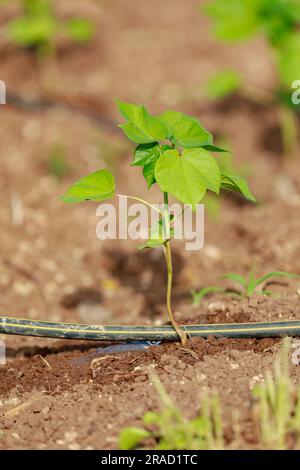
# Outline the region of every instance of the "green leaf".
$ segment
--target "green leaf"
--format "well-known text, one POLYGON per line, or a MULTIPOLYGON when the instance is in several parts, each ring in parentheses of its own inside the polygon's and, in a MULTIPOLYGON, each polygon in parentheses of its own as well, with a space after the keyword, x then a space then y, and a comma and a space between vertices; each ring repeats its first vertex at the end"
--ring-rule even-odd
POLYGON ((149 231, 149 240, 145 243, 139 246, 139 249, 154 248, 165 244, 165 242, 174 236, 174 227, 171 227, 170 225, 174 219, 174 215, 170 214, 168 225, 168 227, 166 226, 165 219, 160 219, 149 231))
POLYGON ((175 111, 166 111, 161 114, 157 116, 165 126, 167 130, 167 137, 170 139, 173 135, 173 129, 174 125, 184 119, 184 117, 188 117, 183 114, 183 113, 175 111))
POLYGON ((75 203, 82 202, 88 200, 96 201, 100 201, 111 198, 114 194, 115 188, 115 183, 113 175, 109 171, 105 170, 101 170, 96 172, 82 178, 73 184, 65 194, 60 199, 67 203, 75 203))
POLYGON ((157 142, 146 144, 141 144, 135 148, 134 156, 132 166, 143 166, 143 174, 149 188, 156 182, 154 172, 156 163, 160 155, 160 150, 161 148, 157 142))
POLYGON ((119 437, 119 444, 120 450, 127 450, 134 449, 138 444, 151 435, 148 431, 142 428, 134 427, 129 427, 122 430, 119 437))
POLYGON ((221 175, 221 188, 224 189, 234 191, 239 193, 244 196, 247 200, 254 202, 256 202, 256 200, 249 188, 247 181, 243 178, 237 175, 234 175, 227 172, 222 172, 221 175))
POLYGON ((223 99, 231 95, 235 92, 240 89, 241 85, 241 79, 239 75, 236 71, 232 70, 225 70, 219 72, 213 76, 209 79, 206 85, 206 93, 209 98, 218 100, 223 99))
POLYGON ((199 147, 212 144, 212 136, 201 124, 198 119, 188 116, 183 113, 172 111, 167 111, 157 117, 164 123, 164 124, 167 129, 168 138, 173 140, 176 145, 186 148, 190 148, 199 147))
POLYGON ((170 193, 184 203, 195 205, 200 201, 208 189, 219 194, 220 182, 220 173, 219 168, 214 158, 205 150, 201 148, 194 149, 187 149, 182 152, 181 156, 177 150, 167 150, 157 161, 155 169, 155 178, 162 191, 170 193))
POLYGON ((69 35, 74 41, 80 42, 85 43, 83 42, 88 42, 93 37, 95 30, 95 29, 91 22, 88 20, 83 19, 79 18, 72 18, 66 22, 66 28, 69 35))
POLYGON ((157 238, 158 239, 154 238, 155 239, 150 239, 146 242, 138 247, 141 250, 149 248, 153 248, 164 245, 165 241, 165 240, 157 238))
POLYGON ((254 291, 256 286, 256 282, 254 274, 254 270, 252 269, 249 274, 249 276, 247 284, 247 295, 252 295, 254 291))
POLYGON ((216 146, 212 144, 210 145, 205 145, 201 147, 208 151, 220 153, 227 153, 230 151, 225 149, 224 149, 220 147, 216 146))
POLYGON ((126 103, 116 100, 116 103, 120 112, 128 122, 125 124, 120 125, 127 137, 133 141, 140 144, 145 144, 165 139, 167 136, 167 129, 160 119, 151 115, 144 106, 126 103))
POLYGON ((158 157, 157 158, 144 166, 143 171, 143 175, 147 183, 148 189, 156 182, 155 175, 155 168, 158 157))
POLYGON ((283 271, 273 271, 255 280, 255 287, 274 277, 281 277, 294 278, 299 279, 300 277, 300 275, 295 274, 283 271))
POLYGON ((235 273, 227 273, 223 275, 222 274, 221 279, 228 279, 233 281, 243 286, 244 287, 246 287, 247 283, 246 278, 242 276, 235 273))
POLYGON ((143 166, 150 163, 154 160, 158 158, 160 154, 159 149, 159 144, 156 142, 153 143, 143 144, 138 145, 135 150, 134 152, 134 156, 132 166, 143 166))

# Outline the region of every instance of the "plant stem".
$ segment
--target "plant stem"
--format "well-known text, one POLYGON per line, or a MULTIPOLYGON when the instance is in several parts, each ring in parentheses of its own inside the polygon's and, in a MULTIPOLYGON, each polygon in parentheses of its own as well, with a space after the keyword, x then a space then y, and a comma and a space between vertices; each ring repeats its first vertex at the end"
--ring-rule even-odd
MULTIPOLYGON (((173 327, 177 333, 180 339, 182 344, 186 344, 185 343, 187 339, 187 335, 185 331, 180 328, 175 319, 172 309, 172 301, 171 303, 172 296, 173 274, 172 258, 171 247, 171 241, 169 237, 164 244, 164 251, 166 260, 167 268, 167 291, 166 302, 168 315, 170 320, 173 327)), ((170 222, 168 200, 168 193, 164 192, 164 226, 165 232, 169 232, 170 228, 170 222), (165 228, 168 227, 168 230, 165 228)))
POLYGON ((284 106, 280 107, 280 122, 282 138, 283 144, 284 156, 287 157, 293 156, 296 152, 297 148, 297 123, 295 113, 290 109, 284 106))
POLYGON ((141 198, 133 196, 120 194, 116 194, 116 196, 121 197, 125 197, 129 199, 135 200, 141 202, 157 212, 162 215, 164 215, 163 212, 152 204, 148 202, 141 198))

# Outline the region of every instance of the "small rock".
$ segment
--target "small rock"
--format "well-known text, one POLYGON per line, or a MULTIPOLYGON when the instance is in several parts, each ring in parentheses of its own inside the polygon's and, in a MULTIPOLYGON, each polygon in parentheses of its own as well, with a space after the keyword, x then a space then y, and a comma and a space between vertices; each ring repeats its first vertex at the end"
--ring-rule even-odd
POLYGON ((225 303, 218 301, 220 302, 213 302, 208 305, 208 309, 210 313, 211 314, 215 314, 225 312, 226 308, 226 307, 225 303))
POLYGON ((228 365, 232 368, 231 369, 235 370, 239 368, 240 367, 238 363, 236 362, 232 362, 228 365))
POLYGON ((255 385, 259 383, 264 381, 264 378, 262 374, 257 375, 253 376, 254 377, 249 380, 249 389, 252 390, 254 389, 255 385))
POLYGON ((75 431, 67 431, 64 433, 64 437, 67 442, 74 442, 78 436, 78 433, 75 431))

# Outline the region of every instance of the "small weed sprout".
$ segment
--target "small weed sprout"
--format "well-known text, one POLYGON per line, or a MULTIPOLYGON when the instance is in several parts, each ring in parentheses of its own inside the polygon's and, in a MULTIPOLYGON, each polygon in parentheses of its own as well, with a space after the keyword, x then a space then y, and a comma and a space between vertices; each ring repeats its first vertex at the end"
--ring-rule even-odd
POLYGON ((299 448, 300 442, 300 386, 296 387, 291 380, 289 373, 289 359, 290 341, 287 337, 283 343, 281 351, 275 361, 273 374, 269 371, 265 373, 265 378, 263 383, 256 385, 253 391, 253 396, 256 401, 255 408, 255 413, 258 423, 261 442, 265 447, 280 450, 286 449, 288 445, 288 438, 292 439, 295 444, 293 447, 299 448))
POLYGON ((119 446, 121 450, 126 450, 133 449, 137 447, 143 447, 143 443, 147 438, 156 441, 155 449, 160 450, 212 450, 223 449, 224 445, 223 438, 223 430, 220 406, 218 396, 206 394, 202 398, 200 411, 197 417, 192 420, 187 420, 173 403, 159 379, 155 375, 151 379, 155 386, 159 394, 163 409, 159 412, 148 412, 144 415, 143 419, 145 427, 129 427, 122 430, 119 439, 119 446))
POLYGON ((206 88, 207 95, 215 99, 221 99, 241 89, 251 98, 256 100, 261 95, 260 101, 266 101, 272 105, 277 105, 280 112, 280 120, 284 150, 287 155, 295 152, 298 138, 296 111, 299 111, 299 105, 292 103, 291 96, 293 83, 300 78, 300 5, 298 0, 209 0, 204 7, 204 12, 213 19, 215 36, 223 42, 233 43, 245 40, 257 35, 263 34, 269 45, 270 52, 276 68, 277 85, 271 92, 260 90, 253 92, 255 88, 243 83, 238 73, 232 70, 221 71, 210 79, 206 88))
MULTIPOLYGON (((174 219, 169 209, 169 195, 173 196, 183 203, 189 205, 194 209, 203 198, 208 190, 219 195, 221 188, 238 192, 248 200, 255 201, 246 181, 237 175, 221 169, 217 159, 212 156, 211 152, 220 152, 224 150, 213 145, 213 137, 202 125, 198 119, 176 111, 168 111, 156 116, 150 114, 144 106, 126 103, 116 100, 117 105, 126 123, 119 125, 128 138, 137 145, 134 151, 132 165, 141 167, 149 190, 155 184, 159 185, 163 198, 163 209, 161 210, 141 198, 129 195, 126 197, 142 202, 158 211, 160 219, 155 227, 151 227, 149 231, 149 239, 141 248, 148 248, 163 247, 167 266, 167 286, 166 303, 168 315, 172 325, 183 343, 186 341, 186 333, 179 326, 174 317, 171 304, 173 275, 171 245, 174 219)), ((111 198, 116 194, 114 176, 108 171, 103 169, 85 177, 73 184, 62 198, 63 202, 72 203, 83 202, 87 200, 102 201, 111 198)))
POLYGON ((79 17, 73 17, 69 19, 63 20, 58 19, 53 10, 51 0, 20 0, 22 8, 22 14, 8 22, 4 31, 9 41, 19 46, 32 49, 37 52, 40 56, 46 55, 55 51, 55 42, 58 37, 66 37, 77 43, 84 43, 89 41, 94 35, 94 27, 90 21, 79 17))
MULTIPOLYGON (((237 291, 233 291, 235 294, 240 295, 248 296, 249 297, 255 293, 263 294, 268 295, 272 295, 272 291, 268 290, 264 287, 260 290, 257 288, 268 282, 266 281, 272 282, 272 279, 279 277, 291 278, 300 278, 299 275, 283 271, 273 271, 266 274, 260 277, 256 278, 255 277, 253 269, 248 276, 244 276, 234 273, 228 273, 222 276, 222 278, 231 280, 241 287, 241 292, 237 291)), ((226 291, 230 293, 230 289, 226 291)))
POLYGON ((233 294, 239 296, 244 296, 249 297, 255 293, 266 295, 273 295, 272 291, 266 289, 268 282, 271 283, 273 278, 281 277, 292 278, 300 278, 299 275, 282 271, 272 271, 260 277, 256 278, 252 269, 248 276, 244 276, 234 273, 225 273, 221 278, 230 280, 238 285, 239 289, 224 288, 217 286, 208 286, 198 290, 192 289, 191 292, 194 307, 199 306, 203 298, 212 294, 215 293, 233 294), (258 290, 259 286, 265 285, 265 286, 258 290))
POLYGON ((212 294, 215 293, 223 292, 224 290, 223 288, 215 286, 207 286, 197 291, 194 289, 191 290, 191 293, 194 307, 198 307, 200 304, 203 298, 212 294))
MULTIPOLYGON (((119 437, 119 446, 122 451, 137 448, 144 448, 147 444, 155 449, 164 450, 212 450, 225 448, 224 437, 224 425, 222 421, 222 411, 218 396, 207 393, 202 397, 199 415, 194 420, 187 420, 173 403, 157 376, 150 376, 158 392, 162 406, 160 412, 147 412, 143 417, 144 427, 127 427, 122 430, 119 437)), ((276 355, 273 370, 265 372, 263 381, 255 385, 251 393, 252 399, 251 414, 258 432, 256 446, 263 449, 283 450, 289 448, 300 449, 300 386, 293 383, 289 372, 290 338, 285 338, 278 354, 276 355)), ((238 421, 232 420, 227 425, 232 431, 232 437, 228 447, 238 444, 241 438, 240 429, 242 424, 238 415, 238 421)), ((250 446, 253 448, 253 441, 250 446)))

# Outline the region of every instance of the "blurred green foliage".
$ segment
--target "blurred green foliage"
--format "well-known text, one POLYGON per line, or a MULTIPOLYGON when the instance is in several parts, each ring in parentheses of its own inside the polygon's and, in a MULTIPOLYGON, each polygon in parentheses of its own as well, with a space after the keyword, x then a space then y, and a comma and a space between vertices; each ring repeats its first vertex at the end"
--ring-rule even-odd
POLYGON ((152 375, 151 379, 157 389, 161 402, 163 406, 160 412, 149 411, 143 416, 143 420, 145 427, 127 427, 122 430, 119 437, 119 446, 121 450, 128 450, 140 447, 145 448, 144 443, 145 439, 150 439, 156 443, 154 448, 160 450, 214 450, 224 448, 221 408, 217 395, 203 394, 201 402, 201 406, 197 417, 191 420, 186 419, 178 408, 173 403, 166 391, 163 385, 156 375, 152 375))
POLYGON ((216 99, 223 99, 232 94, 240 89, 241 85, 241 78, 237 72, 233 70, 224 70, 217 73, 211 77, 208 81, 206 85, 206 93, 209 98, 216 99))
MULTIPOLYGON (((285 155, 297 154, 298 128, 294 113, 300 111, 300 105, 292 101, 293 85, 300 77, 300 0, 210 0, 204 7, 204 12, 213 19, 215 36, 220 40, 226 42, 239 42, 260 34, 264 36, 268 42, 276 69, 277 83, 275 89, 271 90, 272 104, 279 106, 280 116, 280 125, 285 155)), ((220 71, 218 76, 209 81, 207 88, 208 96, 221 99, 236 91, 234 77, 220 71)))
POLYGON ((66 150, 62 144, 56 143, 50 150, 49 155, 47 161, 47 166, 48 172, 58 180, 62 180, 71 173, 71 168, 66 156, 66 150))
POLYGON ((22 9, 22 13, 17 17, 8 22, 5 26, 5 32, 8 39, 13 43, 19 46, 27 48, 32 48, 45 54, 55 50, 56 40, 60 37, 69 39, 75 42, 82 43, 88 42, 94 36, 94 26, 89 20, 76 17, 64 20, 58 18, 53 10, 51 0, 17 0, 21 5, 22 9))
POLYGON ((262 34, 266 37, 275 57, 280 83, 280 88, 285 87, 290 88, 293 81, 300 78, 300 4, 299 0, 212 0, 204 6, 204 11, 213 19, 215 35, 219 40, 230 42, 238 42, 249 38, 258 34, 262 34))

